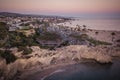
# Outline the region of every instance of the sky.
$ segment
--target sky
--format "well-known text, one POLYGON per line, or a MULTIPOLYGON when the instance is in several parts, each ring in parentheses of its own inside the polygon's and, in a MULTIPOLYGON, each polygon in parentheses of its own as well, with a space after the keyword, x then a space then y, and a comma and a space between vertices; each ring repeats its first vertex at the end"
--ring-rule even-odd
POLYGON ((13 12, 29 14, 34 14, 51 15, 55 15, 72 16, 79 16, 83 14, 115 14, 115 13, 119 14, 120 12, 120 0, 0 0, 0 12, 13 12))

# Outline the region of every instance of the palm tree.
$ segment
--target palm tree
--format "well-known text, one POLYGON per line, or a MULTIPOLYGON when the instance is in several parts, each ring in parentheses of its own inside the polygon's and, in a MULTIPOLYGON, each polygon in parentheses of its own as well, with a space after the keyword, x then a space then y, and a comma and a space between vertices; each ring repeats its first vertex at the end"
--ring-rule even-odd
POLYGON ((84 28, 86 28, 86 25, 83 25, 84 28))
POLYGON ((99 32, 95 32, 95 33, 97 36, 99 32))
POLYGON ((97 40, 98 37, 97 36, 99 32, 96 31, 95 33, 96 37, 97 40))
POLYGON ((114 36, 116 35, 115 32, 113 32, 111 33, 112 37, 112 41, 114 41, 114 36))
POLYGON ((83 31, 85 31, 87 26, 85 25, 83 25, 83 31))

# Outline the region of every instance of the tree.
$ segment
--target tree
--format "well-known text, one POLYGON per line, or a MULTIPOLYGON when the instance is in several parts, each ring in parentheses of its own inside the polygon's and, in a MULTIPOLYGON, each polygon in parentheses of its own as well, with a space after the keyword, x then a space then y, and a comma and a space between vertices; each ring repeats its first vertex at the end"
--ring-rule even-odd
POLYGON ((83 31, 85 31, 87 26, 85 25, 83 25, 83 31))
POLYGON ((84 25, 83 24, 83 28, 86 28, 88 26, 84 25))
POLYGON ((112 41, 114 41, 114 36, 116 35, 115 32, 113 32, 111 33, 112 37, 112 41))
POLYGON ((2 22, 0 22, 0 47, 4 47, 9 37, 8 34, 9 36, 9 30, 8 32, 9 29, 6 23, 2 22))
POLYGON ((4 40, 6 37, 7 37, 9 28, 8 28, 6 23, 2 22, 0 22, 0 39, 4 40))
POLYGON ((116 35, 113 31, 111 34, 112 36, 116 35))
POLYGON ((95 32, 95 33, 97 36, 99 32, 95 32))
POLYGON ((15 55, 10 52, 12 51, 8 50, 2 51, 0 49, 0 57, 4 58, 5 59, 7 64, 8 64, 15 61, 17 59, 15 55))

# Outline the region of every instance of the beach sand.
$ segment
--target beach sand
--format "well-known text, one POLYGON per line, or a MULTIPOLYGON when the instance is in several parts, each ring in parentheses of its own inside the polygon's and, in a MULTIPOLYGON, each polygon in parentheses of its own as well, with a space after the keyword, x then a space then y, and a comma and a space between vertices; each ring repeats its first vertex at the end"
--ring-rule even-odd
POLYGON ((50 65, 50 66, 45 67, 41 70, 38 69, 40 67, 36 68, 37 71, 34 72, 35 69, 32 70, 30 70, 30 72, 28 71, 26 73, 23 74, 23 76, 20 76, 21 79, 23 80, 44 80, 47 77, 55 73, 60 72, 58 70, 60 70, 62 68, 64 69, 64 67, 68 66, 68 65, 72 65, 75 64, 75 62, 68 62, 68 63, 54 64, 54 65, 50 65), (31 71, 33 71, 33 73, 31 74, 31 71), (30 73, 30 74, 29 74, 30 73), (26 75, 27 74, 27 75, 26 75))
POLYGON ((113 31, 99 30, 89 30, 88 29, 87 34, 93 38, 96 38, 94 39, 106 42, 113 43, 112 39, 114 38, 114 41, 118 40, 119 38, 120 40, 120 31, 113 31), (115 33, 115 35, 112 35, 112 33, 115 33), (97 31, 97 35, 96 33, 97 31))

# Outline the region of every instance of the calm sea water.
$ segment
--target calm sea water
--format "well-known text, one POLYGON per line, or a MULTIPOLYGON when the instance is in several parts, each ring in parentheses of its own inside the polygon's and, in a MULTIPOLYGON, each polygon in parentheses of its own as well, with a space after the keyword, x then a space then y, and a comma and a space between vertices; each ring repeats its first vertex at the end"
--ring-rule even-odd
POLYGON ((78 24, 79 25, 81 26, 84 25, 88 26, 86 27, 90 29, 103 30, 115 30, 120 31, 120 19, 84 19, 76 18, 76 20, 75 21, 71 21, 71 23, 69 22, 67 22, 64 24, 63 25, 74 27, 78 24))
POLYGON ((120 80, 120 60, 115 61, 113 64, 102 65, 97 63, 89 63, 79 64, 68 66, 66 66, 65 68, 61 68, 63 69, 63 72, 60 71, 59 73, 59 71, 51 75, 44 79, 45 80, 120 80))

